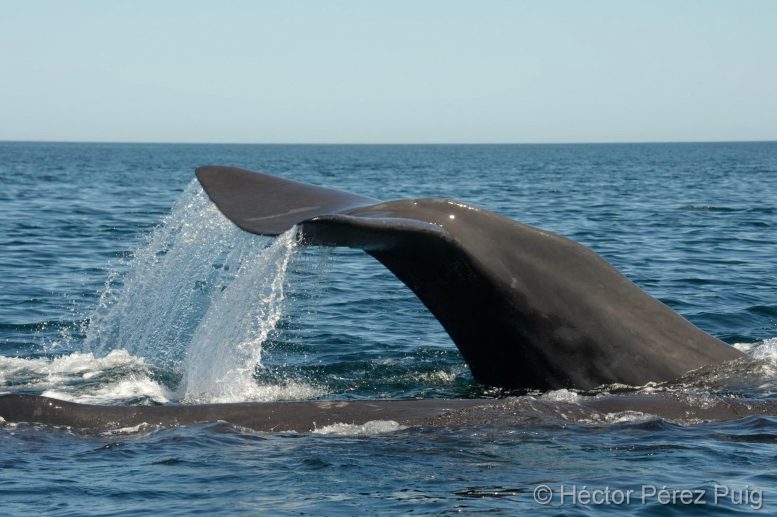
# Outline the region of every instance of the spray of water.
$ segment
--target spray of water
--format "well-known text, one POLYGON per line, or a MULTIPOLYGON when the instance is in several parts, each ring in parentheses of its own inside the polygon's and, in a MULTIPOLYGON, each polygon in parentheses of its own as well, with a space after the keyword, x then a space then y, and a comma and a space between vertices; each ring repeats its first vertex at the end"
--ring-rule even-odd
POLYGON ((171 212, 133 255, 123 269, 109 278, 97 309, 90 318, 86 340, 86 349, 97 357, 122 349, 178 380, 177 394, 186 401, 227 401, 308 397, 318 395, 312 388, 294 385, 286 398, 276 387, 259 387, 254 379, 255 368, 260 364, 262 345, 272 333, 282 314, 286 273, 296 249, 296 232, 291 230, 273 240, 246 234, 221 215, 197 183, 193 182, 178 199, 171 212))
POLYGON ((184 400, 196 402, 207 401, 225 402, 249 399, 262 399, 264 391, 254 380, 254 370, 261 360, 262 345, 274 329, 282 314, 285 275, 296 244, 296 233, 292 230, 282 235, 269 247, 242 262, 232 282, 222 291, 216 294, 205 316, 196 329, 188 350, 184 382, 184 400))

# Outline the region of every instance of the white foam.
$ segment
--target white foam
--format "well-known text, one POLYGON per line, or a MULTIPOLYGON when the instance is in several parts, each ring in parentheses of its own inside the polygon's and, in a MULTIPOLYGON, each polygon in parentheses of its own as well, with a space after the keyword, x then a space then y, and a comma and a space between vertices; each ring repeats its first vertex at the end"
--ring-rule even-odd
POLYGON ((435 370, 435 371, 420 373, 418 375, 418 380, 419 380, 426 384, 432 383, 433 384, 451 384, 456 380, 459 374, 457 371, 435 370))
MULTIPOLYGON (((130 355, 126 350, 114 350, 104 357, 96 357, 91 353, 78 353, 50 358, 39 358, 29 359, 0 356, 0 384, 12 385, 16 390, 40 391, 43 396, 79 403, 104 404, 114 404, 138 400, 160 404, 175 401, 179 398, 177 393, 154 379, 144 359, 130 355)), ((208 394, 201 398, 191 397, 181 400, 187 403, 258 401, 265 402, 284 400, 310 400, 326 395, 326 391, 320 387, 302 382, 289 380, 273 385, 260 385, 255 382, 250 383, 243 392, 216 396, 208 394)))
POLYGON ((604 421, 607 423, 633 423, 654 420, 658 417, 654 415, 638 411, 632 411, 627 411, 604 414, 604 421))
POLYGON ((97 358, 91 353, 77 353, 49 358, 34 358, 30 359, 0 356, 0 384, 10 385, 24 389, 42 389, 60 387, 76 384, 81 385, 83 379, 93 379, 102 375, 114 373, 125 375, 129 374, 141 377, 148 375, 148 368, 143 358, 132 356, 125 350, 114 350, 106 356, 97 358))
POLYGON ((374 420, 359 424, 336 423, 315 429, 313 432, 317 434, 346 436, 363 435, 372 435, 381 434, 399 431, 408 428, 392 420, 374 420))
POLYGON ((136 434, 150 427, 148 423, 143 422, 135 426, 124 427, 110 430, 100 433, 104 436, 121 435, 136 434))
POLYGON ((91 353, 75 353, 54 357, 43 370, 49 373, 80 374, 82 378, 87 378, 92 377, 106 370, 121 367, 129 367, 146 368, 145 360, 141 357, 132 356, 125 349, 112 350, 112 351, 104 357, 96 357, 91 353))
POLYGON ((160 404, 168 403, 172 396, 168 389, 144 375, 138 378, 133 377, 93 389, 52 389, 44 391, 42 395, 48 397, 73 402, 93 404, 107 404, 140 399, 160 404))
POLYGON ((575 403, 579 401, 580 395, 574 391, 566 389, 561 389, 557 390, 552 390, 545 393, 541 395, 540 399, 544 400, 560 402, 575 403))
POLYGON ((610 424, 633 423, 643 422, 658 419, 659 417, 651 414, 638 411, 627 410, 627 411, 600 414, 596 413, 585 418, 579 419, 578 422, 586 424, 610 424))
POLYGON ((217 395, 211 393, 186 395, 183 400, 184 403, 220 403, 243 402, 249 401, 254 402, 264 402, 302 400, 315 399, 327 394, 325 390, 314 385, 293 381, 288 381, 282 384, 272 385, 260 385, 255 382, 247 383, 243 392, 228 392, 217 395))
POLYGON ((749 355, 754 359, 777 364, 777 337, 773 337, 756 343, 738 343, 732 346, 749 355))
POLYGON ((0 356, 0 384, 5 385, 12 384, 16 384, 16 378, 25 373, 30 373, 39 372, 45 367, 47 363, 45 359, 28 359, 0 356))

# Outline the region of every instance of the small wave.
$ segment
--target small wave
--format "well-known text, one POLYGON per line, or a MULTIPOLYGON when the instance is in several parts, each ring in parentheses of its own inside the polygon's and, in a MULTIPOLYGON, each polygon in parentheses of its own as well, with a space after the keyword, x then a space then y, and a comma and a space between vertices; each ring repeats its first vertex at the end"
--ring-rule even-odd
POLYGON ((768 215, 773 214, 777 211, 774 207, 765 205, 761 206, 757 205, 741 206, 723 206, 700 203, 685 205, 680 207, 681 210, 696 211, 734 212, 741 212, 759 214, 764 214, 768 215))
POLYGON ((313 431, 316 434, 330 435, 349 436, 374 435, 399 431, 408 428, 392 420, 374 420, 359 424, 355 424, 337 423, 318 428, 313 431))
POLYGON ((682 207, 683 210, 696 211, 703 211, 726 212, 731 212, 748 211, 748 208, 743 208, 722 206, 718 206, 707 204, 690 204, 682 207))

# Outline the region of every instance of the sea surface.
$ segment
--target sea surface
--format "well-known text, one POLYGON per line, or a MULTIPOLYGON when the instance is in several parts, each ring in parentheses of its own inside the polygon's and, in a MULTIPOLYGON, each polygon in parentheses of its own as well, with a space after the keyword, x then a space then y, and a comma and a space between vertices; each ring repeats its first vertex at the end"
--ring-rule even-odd
MULTIPOLYGON (((750 370, 672 389, 747 399, 777 398, 777 143, 562 145, 217 145, 0 143, 0 393, 30 393, 95 404, 188 404, 202 402, 524 396, 573 402, 597 395, 570 391, 505 393, 478 385, 445 331, 406 287, 371 257, 358 250, 304 247, 291 232, 274 239, 244 234, 220 215, 194 180, 194 168, 208 163, 238 166, 383 199, 441 197, 464 201, 577 240, 604 256, 637 284, 706 331, 754 357, 750 370)), ((628 413, 600 422, 539 421, 506 428, 423 429, 392 426, 341 426, 312 433, 259 433, 219 422, 168 429, 124 429, 98 435, 41 425, 0 422, 0 513, 11 515, 373 514, 526 513, 585 515, 626 510, 639 514, 777 512, 777 417, 749 417, 725 423, 663 420, 649 414, 628 413), (630 501, 587 502, 578 496, 584 490, 613 494, 635 491, 630 501), (651 495, 653 490, 704 492, 703 505, 651 495), (546 484, 554 493, 549 505, 536 500, 536 489, 546 484)))

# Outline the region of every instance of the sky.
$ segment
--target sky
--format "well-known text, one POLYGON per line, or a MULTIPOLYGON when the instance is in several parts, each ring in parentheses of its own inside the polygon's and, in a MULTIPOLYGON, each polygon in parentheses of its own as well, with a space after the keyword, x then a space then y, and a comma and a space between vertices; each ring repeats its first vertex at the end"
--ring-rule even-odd
POLYGON ((158 0, 90 1, 0 0, 0 140, 67 141, 258 143, 536 143, 777 140, 777 1, 765 0, 583 0, 503 1, 499 0, 243 1, 158 0))

